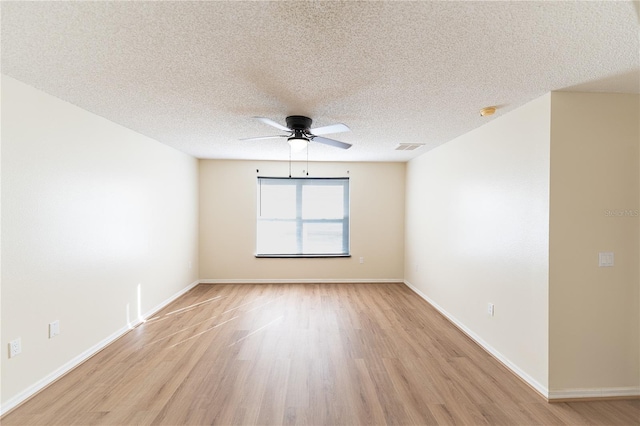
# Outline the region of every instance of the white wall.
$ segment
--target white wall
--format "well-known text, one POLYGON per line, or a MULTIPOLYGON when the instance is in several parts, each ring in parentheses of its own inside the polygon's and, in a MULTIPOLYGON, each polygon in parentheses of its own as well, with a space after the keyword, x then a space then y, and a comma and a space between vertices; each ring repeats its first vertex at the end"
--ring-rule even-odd
POLYGON ((640 394, 640 343, 638 339, 640 319, 639 298, 640 282, 638 272, 640 256, 638 241, 640 226, 638 214, 640 183, 639 153, 640 149, 640 95, 559 92, 552 94, 551 147, 550 258, 550 391, 557 396, 612 396, 618 394, 640 394), (598 252, 615 252, 615 266, 607 268, 598 267, 598 252))
POLYGON ((46 378, 93 347, 127 329, 128 325, 197 280, 198 160, 7 77, 2 76, 2 312, 1 398, 3 411, 7 409, 46 378), (22 354, 8 359, 8 342, 19 337, 22 342, 22 354), (48 339, 48 322, 60 320, 61 335, 48 339))
MULTIPOLYGON (((250 282, 281 280, 314 281, 324 280, 351 281, 402 281, 404 258, 404 193, 405 163, 310 163, 311 176, 350 177, 350 228, 351 258, 309 259, 287 259, 255 258, 257 175, 288 177, 289 167, 288 162, 200 160, 200 278, 213 281, 250 282), (364 257, 364 264, 359 263, 359 257, 364 257)), ((293 163, 293 176, 303 176, 304 163, 293 163)))
MULTIPOLYGON (((542 392, 632 390, 640 387, 640 335, 639 222, 637 217, 605 218, 604 209, 638 210, 640 195, 640 103, 637 96, 557 93, 544 96, 407 163, 311 163, 312 175, 351 177, 351 259, 255 259, 256 175, 287 176, 289 164, 276 162, 197 160, 3 75, 2 92, 1 316, 2 320, 1 401, 4 410, 88 351, 127 329, 129 325, 200 278, 216 281, 383 281, 404 279, 542 392), (599 250, 616 251, 616 267, 607 270, 593 267, 599 250), (20 336, 24 353, 9 360, 7 342, 20 336), (62 335, 47 339, 48 322, 60 320, 62 335), (495 303, 495 317, 487 316, 486 303, 495 303)), ((306 164, 294 163, 294 176, 300 176, 306 164)))
POLYGON ((548 290, 550 95, 545 95, 475 130, 422 155, 408 163, 406 182, 405 280, 440 308, 456 322, 545 394, 548 384, 548 290), (495 317, 487 315, 487 303, 495 304, 495 317))

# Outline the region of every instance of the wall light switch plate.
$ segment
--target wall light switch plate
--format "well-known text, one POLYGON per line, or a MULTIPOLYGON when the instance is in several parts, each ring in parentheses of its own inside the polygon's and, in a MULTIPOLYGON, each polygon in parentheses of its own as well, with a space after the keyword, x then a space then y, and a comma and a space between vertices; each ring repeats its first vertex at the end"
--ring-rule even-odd
POLYGON ((614 253, 612 252, 600 252, 599 255, 599 267, 613 267, 614 265, 614 253))

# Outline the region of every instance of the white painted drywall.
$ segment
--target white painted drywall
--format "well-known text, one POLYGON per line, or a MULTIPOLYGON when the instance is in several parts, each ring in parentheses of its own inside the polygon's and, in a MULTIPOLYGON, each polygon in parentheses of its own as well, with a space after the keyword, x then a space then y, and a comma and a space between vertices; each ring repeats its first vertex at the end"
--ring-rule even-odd
POLYGON ((550 95, 545 95, 409 162, 407 168, 406 188, 405 279, 516 368, 543 392, 548 387, 548 321, 549 149, 550 95), (487 303, 495 304, 495 317, 487 315, 487 303))
MULTIPOLYGON (((289 168, 288 162, 200 160, 200 277, 206 280, 238 282, 245 281, 299 280, 306 281, 331 280, 383 280, 402 281, 404 258, 404 195, 405 163, 310 163, 311 177, 350 177, 350 240, 352 258, 310 259, 272 259, 255 257, 256 210, 257 204, 257 176, 288 176, 289 168), (364 257, 364 264, 359 263, 359 257, 364 257)), ((293 176, 303 176, 303 171, 307 167, 305 163, 293 163, 293 176)))
POLYGON ((638 271, 640 256, 638 242, 640 227, 639 208, 640 95, 556 92, 551 94, 551 181, 550 216, 550 391, 557 394, 567 393, 597 396, 601 394, 632 393, 640 394, 639 290, 640 286, 638 271), (615 252, 614 267, 598 267, 598 252, 615 252))
POLYGON ((3 408, 18 395, 87 350, 137 320, 138 316, 152 309, 197 280, 198 166, 196 159, 3 75, 2 80, 2 291, 1 382, 3 408), (8 341, 19 337, 22 341, 22 354, 8 359, 8 341), (48 339, 48 323, 59 319, 61 335, 48 339))

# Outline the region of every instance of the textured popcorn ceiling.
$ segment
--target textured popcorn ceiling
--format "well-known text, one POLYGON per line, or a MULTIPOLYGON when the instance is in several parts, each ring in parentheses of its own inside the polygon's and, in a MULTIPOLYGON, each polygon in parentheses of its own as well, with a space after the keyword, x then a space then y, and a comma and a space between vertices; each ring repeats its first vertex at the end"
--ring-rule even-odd
POLYGON ((1 2, 2 73, 199 158, 259 159, 288 159, 289 151, 285 140, 242 142, 238 138, 279 134, 278 130, 250 118, 263 115, 283 124, 287 114, 309 115, 316 127, 341 122, 351 127, 352 132, 326 136, 354 144, 346 151, 317 144, 310 146, 309 160, 356 161, 405 161, 475 128, 547 92, 557 90, 640 92, 639 13, 638 2, 146 2, 1 2), (501 107, 492 118, 480 118, 479 109, 493 104, 501 107), (415 151, 395 151, 398 143, 427 144, 415 151))

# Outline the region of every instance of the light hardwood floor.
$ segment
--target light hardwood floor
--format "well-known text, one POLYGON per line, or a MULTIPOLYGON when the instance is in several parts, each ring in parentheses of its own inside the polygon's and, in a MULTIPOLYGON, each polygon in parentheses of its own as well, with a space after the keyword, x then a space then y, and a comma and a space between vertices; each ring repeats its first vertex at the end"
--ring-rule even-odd
POLYGON ((316 425, 437 424, 500 425, 640 425, 640 400, 559 403, 549 404, 402 284, 283 284, 279 285, 200 285, 3 418, 2 426, 21 424, 38 425, 220 424, 253 425, 305 424, 316 425))

